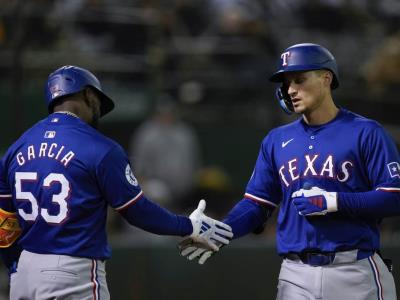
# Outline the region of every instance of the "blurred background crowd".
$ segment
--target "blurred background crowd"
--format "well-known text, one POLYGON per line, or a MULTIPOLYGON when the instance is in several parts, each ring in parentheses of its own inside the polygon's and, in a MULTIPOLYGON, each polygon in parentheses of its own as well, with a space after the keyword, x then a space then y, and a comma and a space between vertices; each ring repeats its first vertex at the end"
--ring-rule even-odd
MULTIPOLYGON (((241 198, 255 162, 261 141, 270 129, 293 120, 281 111, 274 98, 275 86, 268 82, 268 76, 274 71, 281 52, 290 45, 303 42, 319 43, 331 50, 339 64, 340 88, 333 93, 337 104, 380 122, 400 146, 400 101, 398 93, 400 89, 400 2, 396 0, 106 0, 0 0, 0 97, 2 105, 0 123, 0 152, 2 152, 29 127, 47 114, 44 102, 43 87, 50 72, 63 65, 71 64, 87 68, 97 75, 102 83, 104 91, 114 99, 117 108, 100 122, 100 130, 121 144, 129 154, 134 172, 146 194, 152 199, 178 213, 190 213, 202 197, 207 200, 207 213, 221 219, 229 208, 241 198)), ((111 211, 109 227, 112 237, 141 242, 145 239, 160 238, 129 227, 111 211)), ((383 241, 400 242, 400 218, 392 218, 383 222, 383 241)), ((274 243, 274 219, 260 238, 274 243)))
MULTIPOLYGON (((241 198, 255 162, 261 141, 271 128, 293 120, 281 112, 274 98, 275 86, 267 81, 268 77, 275 69, 280 53, 290 45, 302 42, 319 43, 331 50, 338 61, 341 87, 334 93, 335 103, 381 122, 400 146, 400 96, 400 4, 398 0, 109 0, 0 0, 0 96, 2 105, 0 123, 0 151, 4 152, 20 134, 47 113, 44 103, 43 87, 49 73, 60 66, 70 64, 87 68, 98 76, 106 93, 116 101, 116 109, 101 122, 100 130, 120 143, 129 154, 134 172, 146 194, 151 198, 179 213, 189 213, 202 197, 207 200, 209 214, 220 219, 233 204, 241 198)), ((110 213, 110 231, 116 235, 124 232, 124 240, 150 234, 127 228, 122 219, 110 213)), ((396 217, 383 222, 383 238, 387 241, 400 241, 400 223, 396 217)), ((273 220, 264 234, 267 239, 274 240, 273 220)))
POLYGON ((123 145, 130 156, 134 171, 145 191, 150 197, 181 212, 192 209, 201 197, 205 197, 212 213, 221 218, 232 204, 240 199, 252 170, 262 137, 273 127, 291 121, 276 105, 274 97, 275 86, 266 79, 275 69, 280 53, 291 44, 302 42, 313 42, 325 45, 335 56, 339 65, 341 87, 334 94, 337 103, 382 123, 395 139, 400 144, 399 98, 400 87, 400 2, 393 0, 355 0, 351 1, 337 0, 141 0, 38 0, 34 1, 2 0, 0 4, 0 92, 2 107, 0 151, 4 151, 22 132, 46 114, 43 98, 43 86, 49 73, 61 65, 72 64, 87 68, 99 77, 105 90, 116 102, 116 110, 104 119, 100 129, 123 145))
POLYGON ((43 86, 50 71, 62 65, 71 64, 82 66, 94 72, 100 79, 104 89, 116 102, 116 110, 104 119, 101 130, 124 146, 130 157, 136 175, 148 196, 178 211, 190 210, 202 196, 208 200, 211 212, 221 217, 232 204, 240 199, 253 167, 262 137, 273 127, 291 120, 280 111, 274 100, 274 85, 266 80, 274 70, 280 54, 289 45, 301 42, 317 42, 331 50, 339 64, 341 87, 334 95, 337 103, 382 123, 400 144, 399 100, 397 93, 400 89, 400 2, 392 0, 313 1, 297 0, 86 0, 40 0, 32 1, 2 0, 0 14, 0 92, 2 107, 0 151, 4 151, 24 130, 47 114, 43 100, 43 86))

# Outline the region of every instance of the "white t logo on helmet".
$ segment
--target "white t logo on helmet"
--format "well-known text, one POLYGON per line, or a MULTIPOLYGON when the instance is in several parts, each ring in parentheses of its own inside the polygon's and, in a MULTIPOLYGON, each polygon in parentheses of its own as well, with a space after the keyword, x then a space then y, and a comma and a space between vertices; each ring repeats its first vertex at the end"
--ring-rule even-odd
POLYGON ((290 51, 289 51, 282 53, 281 57, 282 59, 282 66, 287 66, 288 64, 288 59, 290 55, 290 51))

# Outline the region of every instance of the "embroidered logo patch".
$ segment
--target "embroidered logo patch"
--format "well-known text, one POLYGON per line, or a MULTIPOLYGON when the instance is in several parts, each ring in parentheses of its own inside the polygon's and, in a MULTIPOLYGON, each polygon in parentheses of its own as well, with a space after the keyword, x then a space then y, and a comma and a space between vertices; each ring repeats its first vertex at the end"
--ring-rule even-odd
POLYGON ((127 180, 131 185, 136 186, 138 185, 138 181, 137 180, 133 174, 133 173, 129 164, 127 164, 125 171, 125 175, 127 180))
POLYGON ((392 162, 388 164, 387 165, 387 166, 389 170, 390 175, 392 178, 397 177, 399 177, 400 179, 400 164, 397 162, 392 162))
POLYGON ((50 138, 48 139, 53 138, 56 136, 56 131, 46 131, 44 135, 44 138, 50 138))

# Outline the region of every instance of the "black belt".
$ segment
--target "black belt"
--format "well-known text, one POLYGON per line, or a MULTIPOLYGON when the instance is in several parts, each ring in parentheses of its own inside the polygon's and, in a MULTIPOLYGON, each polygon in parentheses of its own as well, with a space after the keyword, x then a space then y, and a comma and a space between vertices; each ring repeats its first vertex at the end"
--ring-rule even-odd
POLYGON ((320 253, 307 252, 303 253, 289 253, 283 256, 286 258, 290 260, 296 261, 299 260, 306 264, 313 266, 318 266, 327 265, 333 263, 335 257, 335 253, 320 253))
POLYGON ((340 261, 346 260, 346 262, 353 262, 362 259, 366 258, 374 254, 374 251, 354 250, 338 252, 313 252, 291 253, 284 254, 284 258, 294 261, 300 261, 305 264, 313 266, 321 266, 326 265, 333 264, 336 257, 340 255, 340 261))

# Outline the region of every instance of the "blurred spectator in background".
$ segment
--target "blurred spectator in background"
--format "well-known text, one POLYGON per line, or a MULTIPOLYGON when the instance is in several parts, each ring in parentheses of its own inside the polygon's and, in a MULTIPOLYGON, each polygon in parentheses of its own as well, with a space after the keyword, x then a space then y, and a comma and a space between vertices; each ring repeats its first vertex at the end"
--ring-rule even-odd
POLYGON ((178 117, 177 105, 169 95, 163 95, 156 101, 154 111, 148 120, 144 121, 134 133, 131 139, 130 146, 130 155, 132 162, 135 167, 135 173, 141 181, 143 188, 152 198, 169 207, 180 207, 179 203, 194 187, 196 172, 199 170, 201 163, 199 144, 197 137, 194 131, 178 117))
POLYGON ((222 218, 226 212, 234 203, 234 191, 231 178, 227 172, 222 167, 215 165, 208 166, 204 166, 197 174, 195 187, 192 196, 186 198, 182 203, 182 207, 184 211, 189 211, 198 200, 204 198, 207 202, 207 208, 211 215, 216 218, 222 218))
POLYGON ((259 1, 233 0, 212 0, 213 11, 211 15, 214 27, 214 33, 218 37, 213 55, 214 59, 214 64, 220 64, 227 71, 225 76, 232 76, 231 80, 235 80, 235 76, 240 77, 240 83, 250 83, 258 80, 261 74, 266 74, 264 63, 267 65, 270 61, 268 56, 273 55, 277 52, 275 35, 270 31, 268 20, 268 13, 259 1))
POLYGON ((367 82, 369 88, 373 95, 374 96, 381 96, 390 90, 390 94, 394 91, 399 91, 400 79, 400 30, 397 33, 386 38, 383 42, 380 48, 378 48, 374 55, 369 59, 363 67, 363 75, 367 82))

